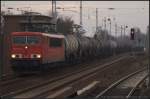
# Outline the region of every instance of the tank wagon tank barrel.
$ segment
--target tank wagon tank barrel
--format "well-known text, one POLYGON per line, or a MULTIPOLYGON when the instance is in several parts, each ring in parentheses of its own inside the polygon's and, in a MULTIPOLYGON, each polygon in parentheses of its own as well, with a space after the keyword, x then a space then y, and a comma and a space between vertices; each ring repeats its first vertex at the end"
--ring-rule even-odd
POLYGON ((66 60, 69 60, 67 61, 72 60, 78 57, 79 44, 78 41, 74 35, 69 35, 65 36, 65 52, 66 60))

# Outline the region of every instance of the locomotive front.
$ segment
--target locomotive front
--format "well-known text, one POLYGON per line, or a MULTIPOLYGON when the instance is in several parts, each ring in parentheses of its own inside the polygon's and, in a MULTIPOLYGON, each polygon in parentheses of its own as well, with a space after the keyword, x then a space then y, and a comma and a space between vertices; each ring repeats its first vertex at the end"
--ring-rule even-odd
POLYGON ((42 52, 41 35, 39 33, 35 33, 29 32, 31 33, 25 32, 13 32, 11 35, 11 60, 12 68, 15 70, 24 70, 28 69, 26 70, 38 69, 39 64, 41 63, 42 59, 42 52), (35 68, 36 66, 37 68, 35 68))

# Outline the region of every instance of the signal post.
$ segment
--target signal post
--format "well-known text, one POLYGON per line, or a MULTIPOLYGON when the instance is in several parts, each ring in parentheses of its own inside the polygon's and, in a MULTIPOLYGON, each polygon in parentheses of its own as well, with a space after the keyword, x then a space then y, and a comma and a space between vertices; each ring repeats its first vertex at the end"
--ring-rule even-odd
POLYGON ((130 33, 130 40, 132 40, 132 45, 133 43, 131 50, 131 54, 134 54, 133 50, 134 46, 135 33, 135 32, 134 28, 131 28, 130 33))

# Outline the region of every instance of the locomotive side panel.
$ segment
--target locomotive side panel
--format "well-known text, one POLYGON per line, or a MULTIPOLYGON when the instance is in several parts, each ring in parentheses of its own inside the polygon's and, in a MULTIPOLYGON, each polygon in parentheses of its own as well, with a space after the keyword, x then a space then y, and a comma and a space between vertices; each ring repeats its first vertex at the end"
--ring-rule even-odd
POLYGON ((43 44, 44 48, 43 46, 44 51, 43 54, 44 52, 43 56, 44 54, 43 63, 47 63, 60 62, 65 60, 65 54, 64 50, 65 52, 64 40, 64 36, 60 35, 48 34, 44 34, 43 32, 43 39, 44 43, 43 44))
POLYGON ((42 54, 43 52, 42 57, 42 64, 48 63, 48 54, 47 56, 48 52, 48 37, 46 36, 42 36, 42 50, 43 48, 42 52, 43 50, 42 54))
POLYGON ((56 61, 60 62, 58 61, 64 61, 65 59, 64 54, 65 56, 64 50, 65 52, 64 47, 64 39, 62 38, 48 38, 48 50, 47 54, 48 58, 47 56, 48 60, 49 63, 54 62, 58 62, 56 61))

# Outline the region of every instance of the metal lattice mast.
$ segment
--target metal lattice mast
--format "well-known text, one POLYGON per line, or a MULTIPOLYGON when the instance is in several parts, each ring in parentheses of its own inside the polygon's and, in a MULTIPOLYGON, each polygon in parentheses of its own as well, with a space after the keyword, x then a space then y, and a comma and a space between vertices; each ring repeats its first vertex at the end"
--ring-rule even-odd
POLYGON ((121 24, 121 40, 123 35, 122 32, 123 28, 121 24))
POLYGON ((82 27, 82 1, 80 1, 80 24, 82 27))
POLYGON ((117 39, 117 23, 115 23, 115 36, 117 39))
POLYGON ((97 32, 98 24, 98 8, 96 8, 96 30, 97 32))
POLYGON ((55 28, 55 32, 57 29, 57 25, 56 16, 57 18, 56 11, 56 1, 52 0, 52 17, 54 18, 55 28))

